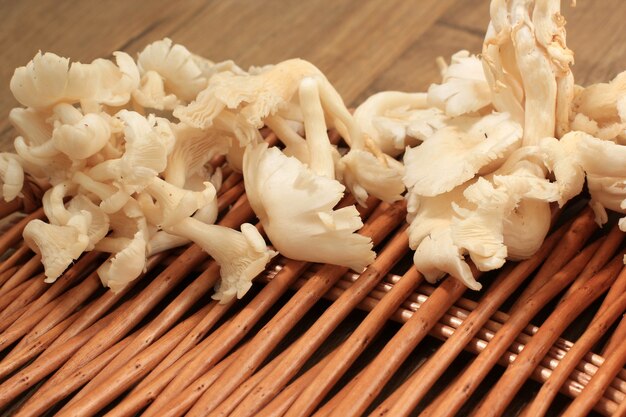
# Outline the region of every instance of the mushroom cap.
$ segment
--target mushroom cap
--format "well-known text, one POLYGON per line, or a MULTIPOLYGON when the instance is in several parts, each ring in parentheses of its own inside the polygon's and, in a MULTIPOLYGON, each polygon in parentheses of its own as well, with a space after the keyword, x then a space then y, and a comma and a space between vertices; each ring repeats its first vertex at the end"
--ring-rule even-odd
POLYGON ((443 82, 439 84, 432 84, 428 90, 428 103, 444 111, 446 115, 454 117, 481 110, 491 104, 491 91, 486 79, 481 61, 477 56, 470 55, 468 51, 462 50, 451 56, 451 63, 443 72, 443 82))
POLYGON ((359 272, 373 261, 375 255, 369 238, 353 233, 363 225, 355 206, 348 206, 337 210, 333 209, 342 197, 345 189, 339 182, 324 176, 318 176, 312 173, 297 159, 285 156, 281 151, 275 148, 267 148, 266 143, 248 147, 244 157, 244 179, 249 201, 272 243, 283 255, 293 259, 342 265, 359 272))
POLYGON ((76 227, 72 225, 56 225, 48 224, 38 219, 29 222, 24 229, 23 233, 24 243, 36 253, 41 255, 41 260, 44 267, 46 277, 45 282, 51 283, 55 281, 67 268, 74 260, 78 259, 88 246, 89 242, 88 236, 76 227))
POLYGON ((405 169, 404 182, 407 188, 412 190, 418 194, 426 196, 433 196, 449 191, 472 178, 481 171, 491 170, 500 163, 515 149, 519 147, 522 134, 521 126, 511 120, 509 115, 505 113, 495 113, 479 118, 466 118, 461 120, 459 125, 446 127, 439 130, 430 138, 419 146, 407 150, 404 157, 405 169))

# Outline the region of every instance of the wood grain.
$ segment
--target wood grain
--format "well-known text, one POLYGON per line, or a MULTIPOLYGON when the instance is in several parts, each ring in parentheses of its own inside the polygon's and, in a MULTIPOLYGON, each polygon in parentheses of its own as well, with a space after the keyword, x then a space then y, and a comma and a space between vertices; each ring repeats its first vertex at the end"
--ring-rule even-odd
MULTIPOLYGON (((89 61, 118 50, 135 53, 149 42, 168 36, 195 52, 215 60, 233 59, 243 67, 273 63, 296 56, 310 60, 321 68, 352 106, 374 92, 386 89, 421 90, 439 78, 434 58, 440 55, 446 57, 460 48, 479 53, 482 37, 488 21, 488 2, 475 0, 462 2, 427 0, 417 2, 365 0, 325 0, 310 2, 295 0, 276 0, 253 2, 244 0, 220 1, 190 0, 178 3, 164 0, 142 1, 103 1, 1 0, 0 10, 4 19, 0 31, 0 132, 6 142, 10 136, 5 116, 16 103, 7 88, 13 69, 28 62, 38 50, 49 51, 81 61, 89 61)), ((626 67, 626 45, 622 40, 626 32, 621 19, 626 13, 626 1, 606 0, 600 3, 582 2, 577 8, 563 7, 568 23, 569 44, 576 52, 575 74, 579 83, 606 81, 626 67)))

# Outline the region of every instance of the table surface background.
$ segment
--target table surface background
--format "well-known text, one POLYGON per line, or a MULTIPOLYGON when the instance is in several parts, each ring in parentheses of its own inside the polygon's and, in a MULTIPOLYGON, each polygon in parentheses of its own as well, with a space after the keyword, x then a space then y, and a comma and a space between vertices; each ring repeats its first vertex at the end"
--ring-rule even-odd
MULTIPOLYGON (((107 57, 117 49, 134 54, 150 42, 167 36, 194 52, 216 61, 233 59, 242 67, 275 63, 288 58, 300 57, 311 61, 323 71, 350 105, 356 105, 369 95, 384 90, 424 91, 429 84, 438 80, 438 71, 434 61, 437 56, 448 57, 460 48, 479 53, 488 19, 488 0, 415 0, 319 0, 315 1, 287 0, 252 1, 248 0, 193 0, 183 1, 161 0, 140 1, 100 0, 70 1, 44 0, 0 0, 0 12, 4 21, 0 28, 0 132, 6 141, 12 136, 5 118, 8 112, 16 103, 7 87, 14 68, 26 64, 38 50, 49 51, 86 63, 98 57, 107 57)), ((608 80, 626 67, 626 27, 622 24, 626 11, 626 1, 604 0, 600 2, 583 1, 576 9, 564 4, 563 11, 568 21, 568 44, 576 53, 575 76, 579 85, 608 80)))
MULTIPOLYGON (((460 48, 479 53, 488 18, 488 1, 416 0, 328 0, 212 1, 200 0, 178 1, 166 0, 136 1, 102 0, 96 1, 0 0, 0 14, 3 19, 0 31, 0 149, 10 147, 14 134, 6 119, 9 110, 17 104, 9 90, 9 81, 15 67, 25 65, 38 50, 49 51, 86 63, 98 57, 107 57, 117 49, 134 54, 151 41, 169 37, 196 53, 216 61, 232 59, 243 67, 275 63, 291 57, 301 57, 316 64, 337 88, 349 105, 356 105, 375 92, 386 90, 423 91, 439 78, 435 58, 441 56, 448 57, 460 48)), ((605 0, 601 2, 584 1, 573 9, 564 4, 564 13, 568 21, 568 45, 576 52, 576 63, 573 69, 577 83, 586 84, 609 80, 626 67, 626 26, 622 24, 626 13, 626 1, 605 0)), ((432 341, 420 345, 421 350, 411 360, 413 366, 402 370, 406 375, 435 349, 438 342, 432 341)), ((377 350, 398 328, 391 323, 371 349, 377 350)), ((363 317, 356 313, 338 332, 346 334, 363 317)), ((309 317, 312 321, 324 306, 320 305, 309 317)), ((459 368, 470 357, 459 356, 459 368)))

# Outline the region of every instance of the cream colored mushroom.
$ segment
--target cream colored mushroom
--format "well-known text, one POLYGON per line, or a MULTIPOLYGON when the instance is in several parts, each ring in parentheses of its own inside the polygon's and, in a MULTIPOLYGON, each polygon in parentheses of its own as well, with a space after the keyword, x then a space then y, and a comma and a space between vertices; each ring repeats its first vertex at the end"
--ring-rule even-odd
POLYGON ((510 119, 507 113, 499 114, 495 113, 479 118, 458 118, 447 127, 440 129, 430 138, 419 146, 407 150, 404 157, 406 173, 403 179, 407 188, 420 195, 433 196, 447 192, 469 180, 477 174, 491 172, 509 156, 521 144, 522 132, 521 126, 510 119))
POLYGON ((444 111, 446 115, 454 117, 469 113, 473 113, 485 108, 491 104, 491 91, 485 77, 483 67, 479 58, 470 54, 468 51, 463 50, 452 55, 450 65, 442 67, 442 84, 431 84, 428 90, 428 103, 444 111))
POLYGON ((334 264, 348 267, 356 271, 360 271, 372 262, 375 256, 370 238, 353 233, 363 225, 355 206, 347 206, 337 210, 333 209, 342 197, 345 189, 339 182, 328 177, 315 174, 295 158, 286 156, 276 148, 267 148, 267 144, 260 144, 247 149, 244 159, 244 180, 249 201, 272 243, 281 254, 293 259, 334 264))
POLYGON ((24 241, 33 251, 41 256, 41 261, 44 266, 46 278, 45 282, 52 283, 62 274, 73 261, 79 258, 89 245, 89 238, 86 233, 88 228, 86 224, 80 224, 82 217, 78 216, 75 223, 62 226, 48 224, 40 220, 36 219, 29 222, 24 229, 23 234, 24 241))

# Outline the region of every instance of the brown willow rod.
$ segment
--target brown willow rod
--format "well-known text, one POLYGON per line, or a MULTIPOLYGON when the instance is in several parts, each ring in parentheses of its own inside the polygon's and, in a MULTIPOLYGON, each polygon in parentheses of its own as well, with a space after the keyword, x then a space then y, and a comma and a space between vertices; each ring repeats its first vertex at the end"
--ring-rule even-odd
POLYGON ((177 296, 160 314, 145 325, 143 330, 135 337, 109 362, 103 366, 91 367, 98 370, 96 374, 90 374, 85 371, 85 367, 95 361, 99 361, 99 356, 95 357, 72 373, 63 376, 63 384, 54 385, 47 389, 43 389, 45 385, 38 390, 37 394, 45 397, 49 400, 53 399, 57 401, 63 398, 87 382, 87 386, 76 394, 68 404, 69 405, 81 398, 99 384, 134 357, 138 353, 142 351, 165 333, 173 324, 177 322, 190 307, 212 288, 219 276, 219 267, 215 266, 198 277, 177 296))
MULTIPOLYGON (((355 385, 352 391, 348 392, 332 412, 330 416, 353 416, 362 415, 365 410, 413 349, 424 338, 437 322, 442 315, 449 309, 464 292, 466 288, 462 282, 449 276, 433 293, 429 298, 411 318, 393 337, 365 370, 362 376, 355 385)), ((480 275, 474 268, 473 273, 476 278, 480 275)))
POLYGON ((550 253, 560 251, 559 243, 566 231, 564 227, 549 235, 539 250, 529 259, 521 262, 514 266, 512 270, 501 272, 483 296, 480 301, 450 338, 438 349, 436 353, 411 376, 403 385, 404 394, 392 404, 387 404, 377 409, 377 415, 405 415, 413 410, 440 377, 487 321, 519 286, 537 269, 550 253))
MULTIPOLYGON (((48 315, 54 306, 51 302, 57 298, 88 271, 100 255, 94 252, 86 255, 73 265, 58 279, 52 285, 48 286, 46 291, 41 296, 29 303, 21 315, 6 329, 0 335, 0 350, 11 344, 24 335, 48 315)), ((0 320, 6 319, 6 316, 0 315, 0 320)))
MULTIPOLYGON (((219 339, 210 337, 197 346, 201 352, 207 352, 201 360, 215 363, 243 338, 250 329, 289 287, 290 283, 299 276, 308 264, 304 262, 290 260, 285 270, 274 285, 267 285, 262 290, 248 305, 235 316, 231 323, 224 324, 220 329, 227 328, 219 339)), ((196 349, 189 351, 196 343, 198 339, 209 329, 196 329, 159 364, 111 413, 115 415, 131 415, 152 402, 165 386, 180 373, 180 369, 190 361, 197 356, 196 349)), ((368 209, 359 208, 360 216, 373 218, 378 215, 372 212, 378 204, 375 200, 371 199, 368 209)), ((346 197, 340 202, 339 206, 351 204, 351 197, 346 197)))
MULTIPOLYGON (((470 396, 518 335, 530 321, 546 304, 569 284, 570 284, 589 261, 600 245, 601 241, 596 241, 588 246, 538 291, 528 297, 525 304, 510 316, 486 347, 473 362, 470 366, 452 386, 451 395, 447 396, 433 411, 434 415, 450 416, 455 414, 470 396)), ((609 267, 602 270, 599 274, 611 275, 617 272, 616 268, 620 266, 614 262, 609 267)))
POLYGON ((528 285, 514 303, 509 312, 512 313, 523 306, 527 298, 534 293, 548 281, 550 280, 552 276, 560 270, 562 266, 578 252, 587 240, 598 227, 592 210, 587 206, 580 215, 576 217, 560 243, 562 249, 559 257, 555 254, 551 254, 546 261, 545 265, 541 268, 534 280, 528 285))
POLYGON ((134 340, 118 355, 97 375, 92 378, 85 387, 73 397, 70 403, 79 399, 91 391, 118 369, 130 361, 133 357, 152 344, 155 340, 159 338, 183 316, 194 304, 208 293, 212 289, 219 278, 219 267, 216 263, 212 263, 206 270, 197 277, 178 294, 174 300, 147 325, 145 330, 134 340))
MULTIPOLYGON (((266 404, 293 378, 306 362, 330 335, 339 324, 358 304, 408 251, 408 238, 405 225, 401 230, 397 231, 390 241, 386 244, 373 263, 360 276, 334 303, 329 306, 315 322, 294 344, 280 364, 255 386, 254 390, 236 407, 233 413, 242 417, 254 415, 266 404)), ((197 417, 209 411, 202 399, 207 397, 202 397, 188 413, 188 417, 197 417)), ((219 405, 209 416, 217 415, 221 412, 219 405)))
MULTIPOLYGON (((22 261, 25 256, 30 250, 25 243, 21 242, 13 253, 5 260, 0 263, 0 273, 3 273, 10 268, 16 266, 18 262, 22 261)), ((0 278, 0 286, 4 284, 5 280, 0 278)))
POLYGON ((409 294, 413 292, 422 281, 424 277, 412 265, 399 281, 390 291, 383 296, 378 304, 343 344, 313 380, 308 385, 284 416, 301 416, 310 415, 317 406, 370 343, 382 328, 390 317, 398 308, 409 294))
POLYGON ((34 274, 42 270, 41 260, 39 255, 35 255, 18 269, 4 284, 0 289, 0 308, 4 309, 8 304, 4 302, 13 299, 13 298, 7 295, 19 285, 27 281, 32 278, 34 274))
MULTIPOLYGON (((16 245, 22 238, 22 233, 27 224, 32 220, 36 219, 40 219, 44 217, 44 213, 43 208, 40 208, 35 211, 22 219, 14 225, 7 231, 0 235, 0 254, 3 254, 9 249, 16 245)), ((0 295, 3 293, 1 288, 0 290, 0 295)))
POLYGON ((538 364, 541 361, 549 349, 568 325, 594 301, 607 290, 617 277, 619 270, 623 268, 623 253, 619 258, 612 263, 622 262, 613 274, 597 274, 584 285, 578 288, 560 304, 556 308, 540 327, 539 330, 525 346, 516 359, 505 371, 496 384, 491 389, 485 398, 483 403, 476 411, 478 416, 495 417, 501 415, 538 364))
MULTIPOLYGON (((197 245, 193 244, 170 265, 147 285, 131 302, 131 306, 126 315, 118 315, 83 346, 31 397, 27 400, 22 409, 31 411, 35 414, 48 408, 49 404, 45 394, 47 390, 57 391, 58 387, 63 385, 66 377, 80 368, 123 337, 146 316, 149 312, 189 274, 197 264, 201 263, 208 255, 197 245)), ((241 204, 232 208, 218 224, 228 227, 237 227, 252 216, 252 211, 248 204, 241 204)), ((246 201, 245 196, 241 196, 240 201, 246 201)))
MULTIPOLYGON (((89 395, 85 395, 67 404, 59 411, 55 415, 60 416, 79 416, 94 415, 118 396, 122 391, 104 390, 97 390, 89 395)), ((213 308, 213 304, 208 304, 166 332, 158 341, 159 343, 154 343, 141 353, 143 353, 149 350, 157 350, 166 351, 171 350, 176 343, 196 325, 213 308)), ((135 372, 140 371, 144 365, 150 365, 142 361, 138 361, 133 358, 130 362, 124 365, 125 370, 130 368, 135 369, 135 372)), ((94 372, 85 372, 84 368, 80 371, 84 374, 82 378, 86 381, 94 372)), ((141 333, 128 342, 131 343, 138 338, 141 338, 141 333)), ((115 376, 124 375, 123 372, 114 372, 115 376)), ((114 381, 115 386, 115 378, 108 378, 103 381, 114 381)), ((99 361, 99 357, 92 362, 99 361)), ((116 357, 120 357, 121 351, 116 357)))
MULTIPOLYGON (((305 314, 341 276, 347 272, 347 268, 330 265, 324 265, 317 274, 308 281, 306 285, 293 296, 254 337, 247 346, 246 353, 241 355, 242 361, 230 367, 218 379, 212 392, 219 398, 218 403, 227 397, 239 384, 252 375, 274 348, 305 314)), ((213 359, 207 360, 201 356, 195 358, 193 362, 180 373, 157 398, 146 412, 146 417, 156 412, 187 387, 204 372, 215 364, 215 355, 208 350, 206 356, 213 359)), ((388 234, 403 221, 405 215, 404 201, 391 205, 382 204, 376 209, 383 214, 372 213, 373 221, 366 224, 359 232, 372 238, 375 246, 388 234)), ((227 351, 232 347, 228 346, 220 350, 227 351)))
POLYGON ((527 415, 539 417, 544 416, 559 390, 563 385, 578 363, 593 347, 611 325, 626 308, 626 293, 624 293, 614 302, 600 315, 596 318, 577 341, 543 384, 540 390, 528 408, 527 415))
MULTIPOLYGON (((601 399, 603 394, 611 382, 626 363, 626 343, 622 343, 611 355, 607 356, 605 361, 600 367, 589 383, 581 393, 569 406, 562 415, 564 417, 583 417, 589 414, 594 405, 601 399)), ((613 411, 623 412, 624 407, 621 405, 622 411, 618 409, 613 411)))

